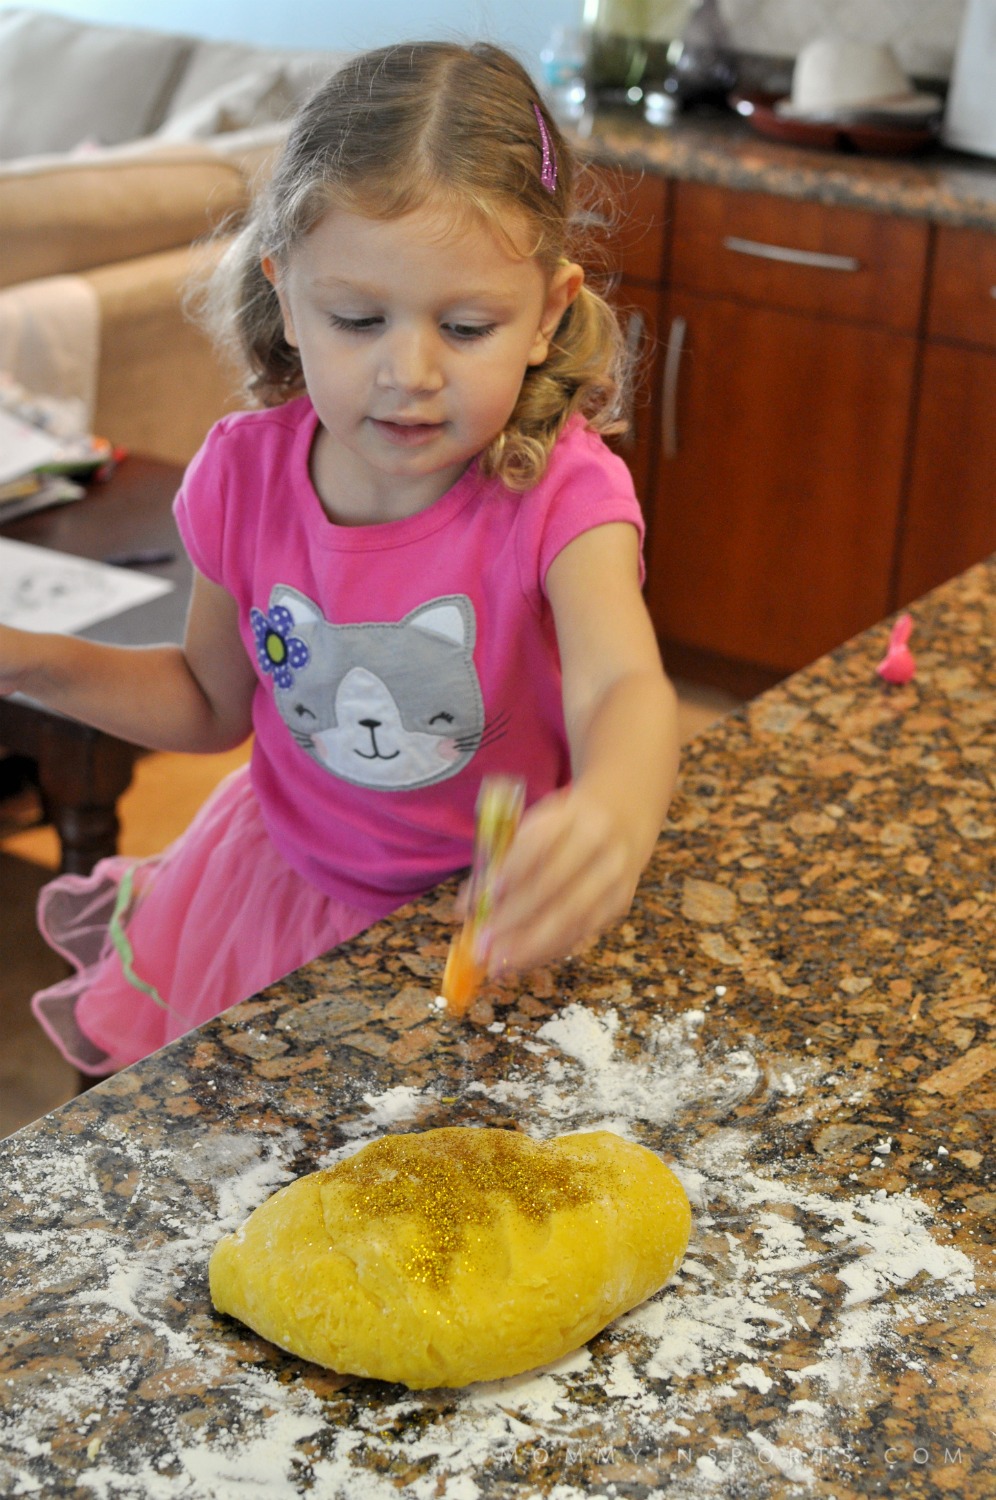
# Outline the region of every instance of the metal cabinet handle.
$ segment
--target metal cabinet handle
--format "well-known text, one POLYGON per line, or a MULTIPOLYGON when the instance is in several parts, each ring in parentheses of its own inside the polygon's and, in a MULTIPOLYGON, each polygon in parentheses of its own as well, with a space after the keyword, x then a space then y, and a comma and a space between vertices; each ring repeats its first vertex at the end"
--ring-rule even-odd
POLYGON ((646 321, 644 314, 640 309, 633 309, 626 320, 624 343, 626 357, 621 395, 624 412, 627 414, 629 424, 621 439, 622 445, 628 449, 634 447, 636 434, 632 418, 632 407, 634 391, 634 374, 645 335, 646 321))
POLYGON ((994 285, 989 288, 989 293, 990 297, 996 299, 996 285, 994 285))
POLYGON ((628 363, 633 363, 638 358, 644 337, 646 322, 643 312, 637 309, 631 312, 628 318, 624 337, 625 347, 628 363))
POLYGON ((687 328, 687 319, 677 316, 672 319, 665 356, 663 379, 662 412, 663 422, 663 447, 665 456, 669 459, 675 458, 678 452, 677 399, 680 364, 687 328))
POLYGON ((781 262, 815 268, 844 272, 855 272, 861 269, 861 262, 855 257, 810 251, 746 239, 735 236, 726 236, 722 242, 724 247, 733 252, 781 262))

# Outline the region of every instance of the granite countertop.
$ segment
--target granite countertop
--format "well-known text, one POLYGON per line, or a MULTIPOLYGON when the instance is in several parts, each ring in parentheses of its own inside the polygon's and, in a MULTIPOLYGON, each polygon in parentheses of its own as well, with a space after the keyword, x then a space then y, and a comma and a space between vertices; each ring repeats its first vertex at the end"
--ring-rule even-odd
POLYGON ((680 114, 669 127, 648 126, 640 113, 606 109, 587 119, 574 135, 575 143, 599 159, 695 181, 922 218, 951 225, 996 230, 996 161, 935 146, 918 156, 887 156, 843 153, 791 145, 760 136, 738 115, 718 110, 680 114))
POLYGON ((629 919, 582 957, 480 997, 465 1024, 442 1017, 435 1000, 450 929, 450 888, 437 892, 233 1011, 0 1144, 5 1265, 0 1312, 0 1494, 106 1499, 253 1495, 389 1500, 691 1496, 992 1496, 996 1487, 996 1267, 993 1256, 996 963, 993 842, 996 837, 996 563, 980 565, 912 607, 918 675, 908 687, 887 687, 874 673, 888 634, 882 624, 734 713, 688 751, 673 812, 629 919), (419 1393, 324 1371, 284 1355, 209 1307, 205 1262, 216 1239, 291 1176, 333 1161, 380 1133, 449 1124, 503 1125, 543 1136, 604 1124, 659 1151, 681 1175, 693 1204, 693 1237, 680 1273, 663 1291, 557 1366, 496 1384, 419 1393))

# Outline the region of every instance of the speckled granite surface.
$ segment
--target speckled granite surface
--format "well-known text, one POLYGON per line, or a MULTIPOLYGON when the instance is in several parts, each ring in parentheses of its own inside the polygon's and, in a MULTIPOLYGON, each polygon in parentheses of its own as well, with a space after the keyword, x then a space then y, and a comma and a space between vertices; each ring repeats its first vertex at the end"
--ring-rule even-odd
POLYGON ((4 1197, 0 1375, 0 1494, 81 1497, 445 1497, 854 1496, 991 1497, 996 1489, 996 1329, 993 1258, 996 932, 993 850, 996 833, 996 565, 982 565, 913 607, 918 677, 906 688, 888 688, 873 673, 887 636, 880 626, 736 713, 687 753, 679 797, 630 919, 585 956, 480 999, 465 1025, 443 1019, 433 1003, 450 929, 448 892, 438 893, 0 1145, 4 1197), (456 1123, 512 1125, 542 1136, 604 1123, 662 1152, 684 1179, 694 1206, 693 1240, 679 1276, 658 1295, 556 1367, 495 1385, 418 1394, 305 1366, 211 1312, 205 1266, 213 1242, 288 1177, 328 1162, 384 1131, 456 1123))
POLYGON ((648 126, 639 114, 616 110, 600 112, 580 140, 597 156, 632 167, 642 167, 678 178, 859 208, 925 218, 939 223, 996 230, 996 161, 935 147, 916 157, 845 154, 795 146, 761 137, 734 114, 687 114, 665 129, 648 126))

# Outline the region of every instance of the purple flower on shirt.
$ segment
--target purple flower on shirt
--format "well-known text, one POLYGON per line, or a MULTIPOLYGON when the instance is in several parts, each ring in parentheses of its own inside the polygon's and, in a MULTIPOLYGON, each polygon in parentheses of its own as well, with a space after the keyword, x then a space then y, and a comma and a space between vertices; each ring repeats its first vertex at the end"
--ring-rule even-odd
POLYGON ((275 604, 267 616, 255 607, 250 610, 250 621, 255 639, 257 658, 264 673, 273 675, 277 687, 286 689, 292 686, 294 678, 293 670, 301 670, 310 661, 310 651, 302 640, 291 633, 295 623, 291 612, 284 606, 275 604))

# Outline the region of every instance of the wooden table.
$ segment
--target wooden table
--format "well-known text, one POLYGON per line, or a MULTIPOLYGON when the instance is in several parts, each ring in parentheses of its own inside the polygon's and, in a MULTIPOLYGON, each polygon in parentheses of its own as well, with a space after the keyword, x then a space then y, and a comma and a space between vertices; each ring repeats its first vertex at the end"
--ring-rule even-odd
MULTIPOLYGON (((184 470, 178 465, 129 456, 108 481, 92 483, 83 501, 53 508, 1 527, 1 536, 92 559, 156 549, 169 550, 174 560, 150 570, 175 582, 173 591, 80 632, 89 639, 138 646, 182 639, 192 573, 172 517, 172 502, 184 470)), ((117 802, 130 783, 140 747, 84 725, 18 695, 0 700, 0 746, 37 762, 39 783, 46 814, 57 830, 61 844, 61 869, 72 873, 87 873, 99 859, 116 852, 118 829, 117 802)))

